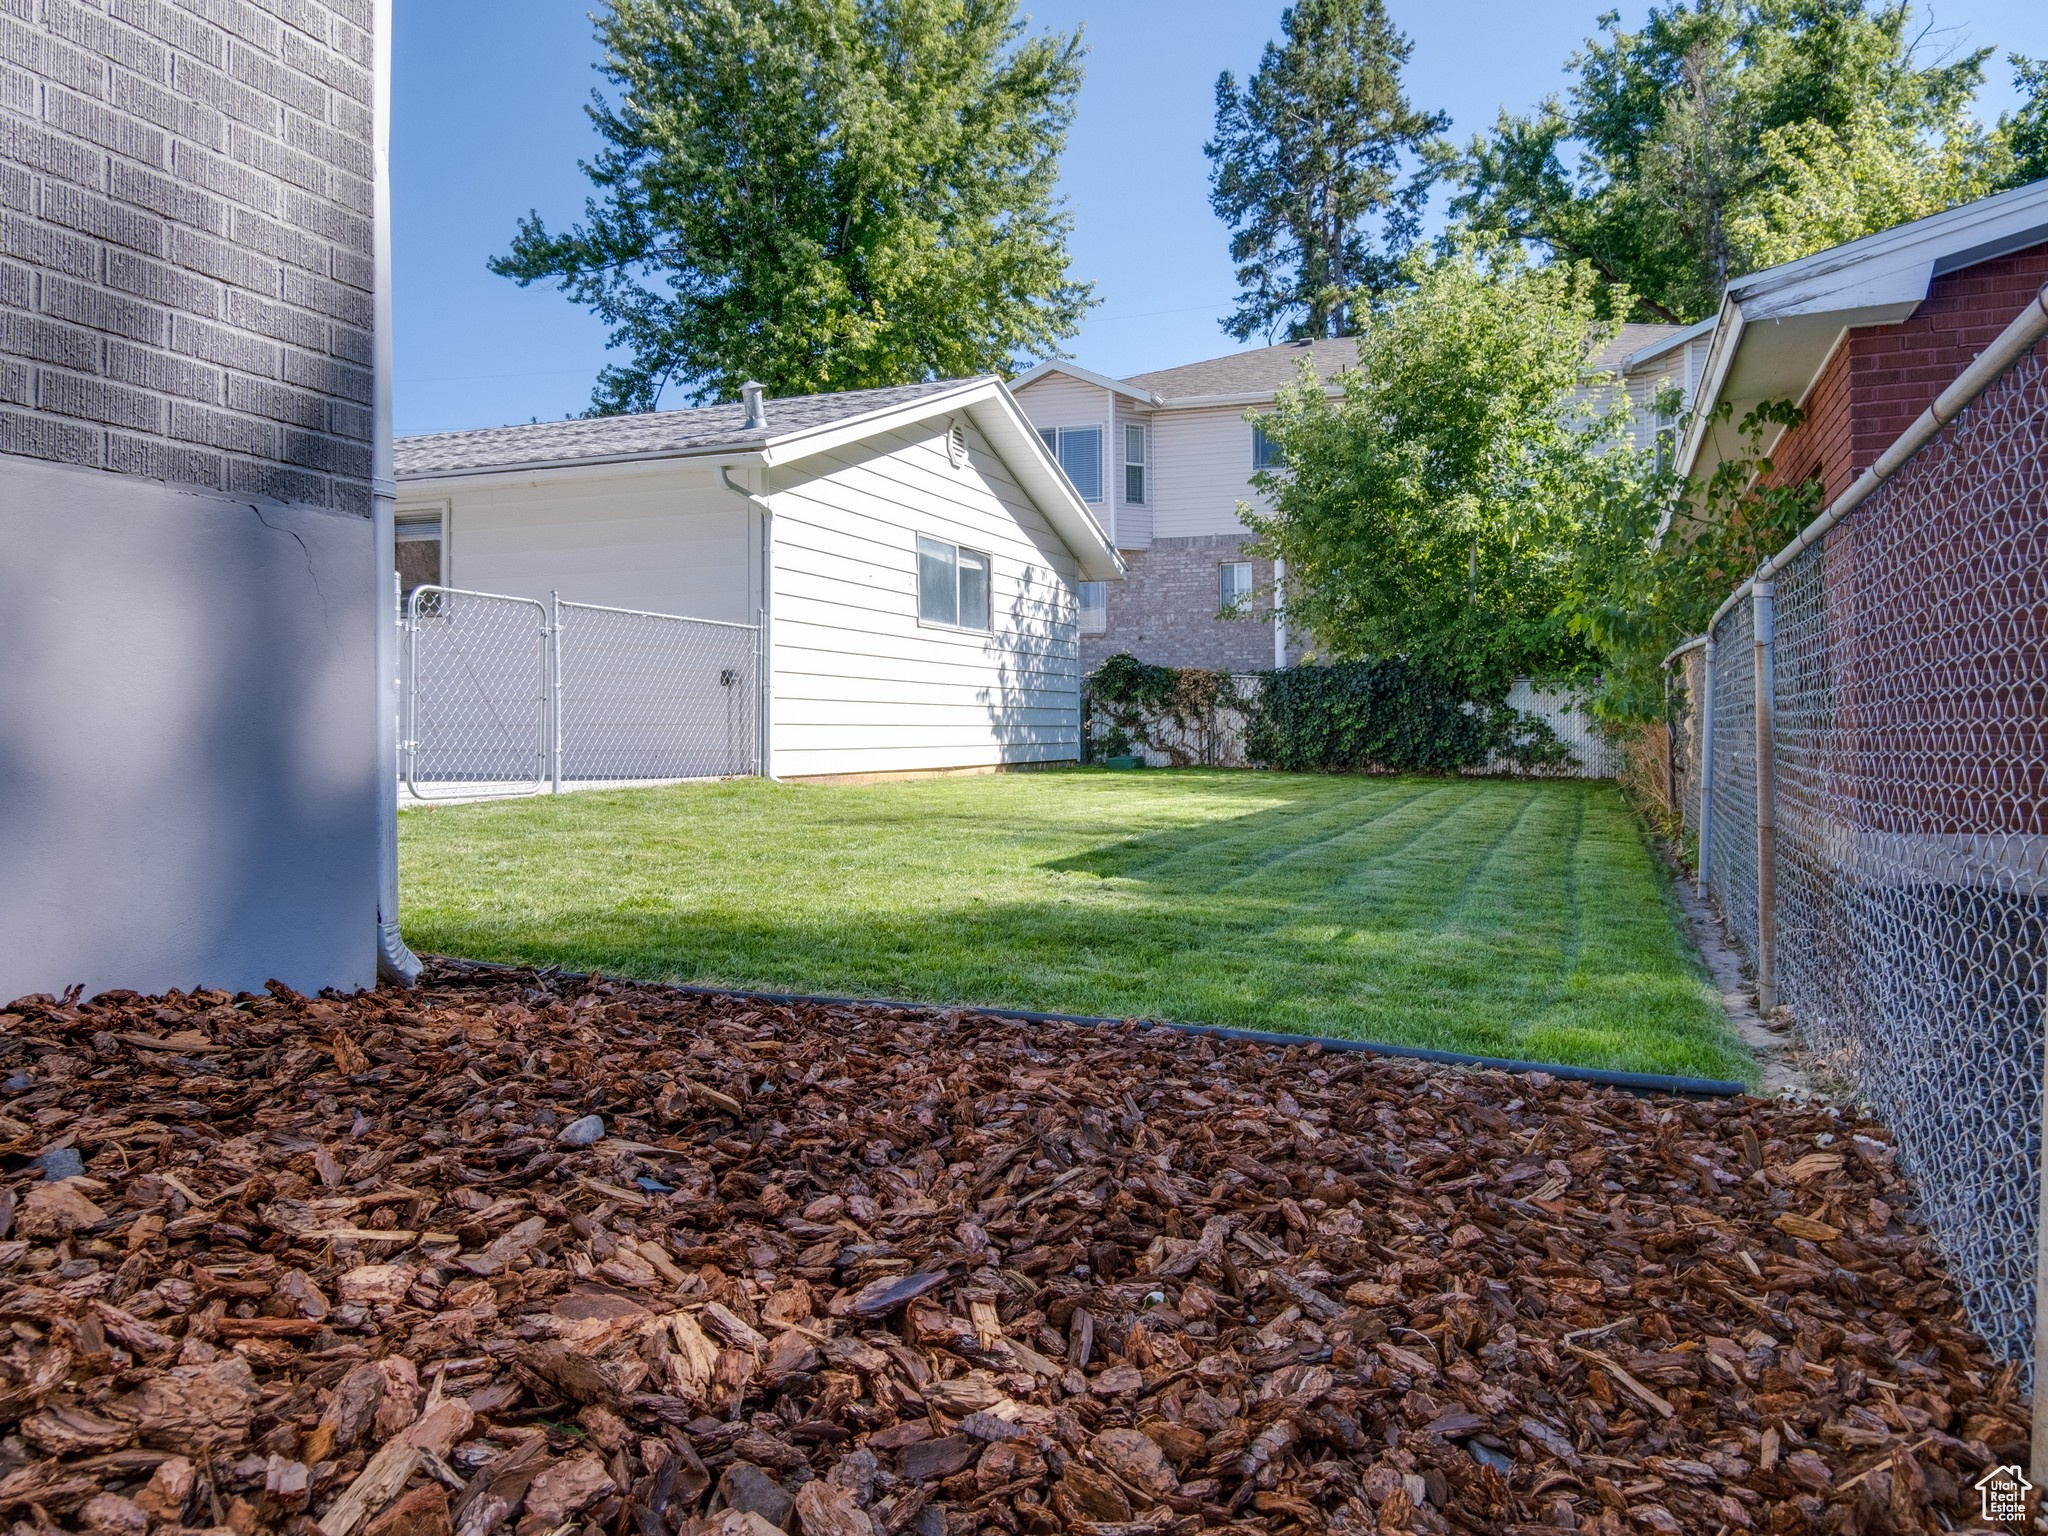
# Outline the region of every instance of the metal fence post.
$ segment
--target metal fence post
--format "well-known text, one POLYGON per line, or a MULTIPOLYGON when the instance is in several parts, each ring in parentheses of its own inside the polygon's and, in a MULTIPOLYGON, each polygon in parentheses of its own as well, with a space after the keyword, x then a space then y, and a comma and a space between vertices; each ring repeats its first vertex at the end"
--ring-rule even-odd
POLYGON ((1714 744, 1714 702, 1716 643, 1710 631, 1702 648, 1703 658, 1700 709, 1700 799, 1696 893, 1704 899, 1711 886, 1709 867, 1712 828, 1712 799, 1715 755, 1714 744))
POLYGON ((1757 970, 1759 1011, 1768 1014, 1777 1006, 1774 751, 1774 582, 1757 580, 1752 589, 1755 680, 1754 688, 1757 851, 1757 970))
POLYGON ((559 795, 561 791, 563 742, 561 652, 561 617, 558 591, 551 590, 549 608, 549 659, 547 685, 551 697, 548 711, 550 723, 549 752, 549 776, 551 793, 559 795))
POLYGON ((2048 994, 2044 994, 2041 1018, 2044 1049, 2040 1121, 2041 1139, 2037 1156, 2037 1213, 2035 1281, 2035 1310, 2032 1357, 2030 1479, 2037 1488, 2048 1487, 2048 994))

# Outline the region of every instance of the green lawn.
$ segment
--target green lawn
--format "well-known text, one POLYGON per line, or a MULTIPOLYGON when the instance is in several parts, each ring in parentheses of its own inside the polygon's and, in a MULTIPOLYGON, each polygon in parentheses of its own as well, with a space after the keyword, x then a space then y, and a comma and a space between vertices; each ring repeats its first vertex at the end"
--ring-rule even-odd
POLYGON ((841 787, 777 785, 758 780, 405 811, 401 819, 405 937, 424 952, 777 990, 886 996, 1311 1032, 1540 1060, 1719 1077, 1755 1076, 1681 930, 1665 877, 1615 788, 1605 783, 1454 781, 1199 771, 1126 773, 1077 770, 841 787))

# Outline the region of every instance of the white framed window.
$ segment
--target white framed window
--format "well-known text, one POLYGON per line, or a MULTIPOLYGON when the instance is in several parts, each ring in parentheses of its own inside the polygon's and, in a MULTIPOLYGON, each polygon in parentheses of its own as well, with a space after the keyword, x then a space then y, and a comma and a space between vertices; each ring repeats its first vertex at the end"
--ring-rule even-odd
POLYGON ((986 632, 991 628, 990 556, 921 535, 917 538, 918 606, 920 624, 986 632))
POLYGON ((1087 502, 1098 503, 1104 499, 1104 470, 1103 431, 1100 426, 1041 428, 1039 434, 1063 469, 1079 495, 1087 502))
POLYGON ((1226 616, 1240 616, 1251 600, 1253 584, 1253 567, 1251 562, 1224 562, 1220 567, 1220 612, 1226 616))
POLYGON ((1280 466, 1283 462, 1283 457, 1279 444, 1262 426, 1254 424, 1252 430, 1252 469, 1257 471, 1280 466))
POLYGON ((395 564, 400 577, 401 601, 405 601, 418 586, 444 585, 446 580, 444 514, 438 510, 409 510, 398 514, 395 520, 395 564))
POLYGON ((1079 628, 1083 635, 1100 635, 1106 632, 1106 583, 1098 581, 1082 581, 1078 586, 1079 628))
POLYGON ((1123 432, 1124 501, 1128 505, 1144 505, 1146 501, 1146 430, 1143 425, 1127 424, 1123 432))

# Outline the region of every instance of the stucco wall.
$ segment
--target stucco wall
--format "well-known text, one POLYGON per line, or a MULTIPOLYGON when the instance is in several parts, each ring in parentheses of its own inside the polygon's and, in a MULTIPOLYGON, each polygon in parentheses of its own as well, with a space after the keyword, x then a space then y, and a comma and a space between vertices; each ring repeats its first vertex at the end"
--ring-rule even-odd
POLYGON ((0 548, 0 626, 8 660, 0 682, 0 994, 84 987, 359 986, 372 980, 375 924, 374 597, 370 481, 374 279, 371 0, 0 0, 0 548))
POLYGON ((12 462, 0 462, 0 666, 0 1003, 39 990, 214 986, 255 990, 273 976, 305 991, 372 984, 375 958, 373 599, 376 572, 369 521, 351 515, 177 491, 145 480, 12 462))

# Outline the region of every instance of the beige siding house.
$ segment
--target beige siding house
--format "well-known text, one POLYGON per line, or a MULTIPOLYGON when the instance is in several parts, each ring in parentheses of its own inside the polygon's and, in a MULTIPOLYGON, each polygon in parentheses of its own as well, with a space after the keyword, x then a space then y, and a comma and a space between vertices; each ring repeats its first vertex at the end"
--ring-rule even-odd
POLYGON ((408 570, 463 589, 592 603, 764 626, 765 758, 774 777, 816 777, 985 768, 1079 759, 1079 584, 1119 579, 1123 564, 1000 380, 985 378, 623 417, 416 437, 398 443, 401 534, 420 550, 408 570))
MULTIPOLYGON (((1120 651, 1157 664, 1243 671, 1285 666, 1301 659, 1307 638, 1290 632, 1275 592, 1284 592, 1284 573, 1248 556, 1240 503, 1263 504, 1250 479, 1260 465, 1262 446, 1255 419, 1308 364, 1330 382, 1358 362, 1354 339, 1290 342, 1117 380, 1064 361, 1041 363, 1015 380, 1013 393, 1129 570, 1124 582, 1082 588, 1081 651, 1084 671, 1120 651)), ((1651 410, 1665 384, 1676 384, 1689 401, 1711 328, 1629 324, 1588 362, 1588 393, 1622 388, 1644 411, 1635 430, 1646 443, 1661 429, 1651 410)))

